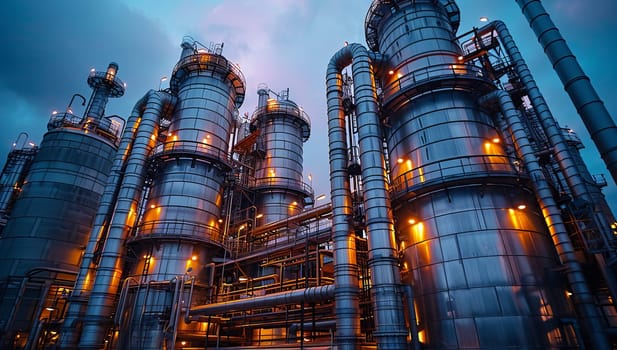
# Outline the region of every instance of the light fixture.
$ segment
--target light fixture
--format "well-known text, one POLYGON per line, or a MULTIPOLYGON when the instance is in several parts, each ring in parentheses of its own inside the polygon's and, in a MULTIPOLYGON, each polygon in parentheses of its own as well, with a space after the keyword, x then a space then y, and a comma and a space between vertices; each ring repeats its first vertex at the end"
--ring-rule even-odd
POLYGON ((319 195, 318 198, 317 196, 315 200, 317 201, 322 200, 326 198, 326 195, 324 194, 319 195))
POLYGON ((479 20, 481 21, 479 22, 488 22, 489 18, 488 20, 488 17, 484 16, 481 16, 479 20))
POLYGON ((524 204, 520 204, 516 207, 520 210, 522 210, 526 209, 526 205, 524 204))
POLYGON ((199 258, 195 255, 193 255, 191 258, 192 261, 195 261, 199 258))

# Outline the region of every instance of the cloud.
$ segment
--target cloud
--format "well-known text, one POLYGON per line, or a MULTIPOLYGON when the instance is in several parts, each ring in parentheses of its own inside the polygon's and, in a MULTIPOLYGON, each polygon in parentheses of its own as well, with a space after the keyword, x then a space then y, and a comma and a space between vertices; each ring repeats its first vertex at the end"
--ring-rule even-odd
MULTIPOLYGON (((91 91, 86 83, 87 74, 92 66, 103 71, 112 60, 120 64, 119 77, 129 84, 125 99, 133 104, 146 89, 147 84, 153 85, 159 82, 156 73, 162 63, 167 71, 177 56, 177 52, 171 54, 169 40, 155 23, 132 11, 117 1, 98 2, 59 0, 48 2, 32 0, 12 0, 3 4, 3 10, 0 15, 0 40, 3 44, 3 63, 0 67, 0 102, 15 105, 10 108, 5 107, 4 119, 9 121, 3 129, 3 139, 11 139, 22 131, 34 128, 33 135, 42 135, 48 118, 52 110, 65 108, 74 93, 80 93, 88 97, 91 91), (150 82, 144 76, 153 76, 150 82)), ((122 111, 113 111, 119 114, 128 112, 130 108, 125 106, 122 111)), ((5 160, 5 155, 0 153, 0 158, 5 160)))

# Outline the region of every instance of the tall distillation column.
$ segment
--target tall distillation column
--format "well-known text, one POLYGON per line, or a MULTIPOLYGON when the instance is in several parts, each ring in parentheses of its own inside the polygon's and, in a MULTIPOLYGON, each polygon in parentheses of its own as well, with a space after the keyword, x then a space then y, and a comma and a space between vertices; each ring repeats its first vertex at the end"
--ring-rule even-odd
POLYGON ((369 11, 366 22, 366 36, 370 48, 388 58, 378 76, 383 84, 382 103, 392 182, 391 196, 397 234, 402 255, 402 282, 413 286, 418 317, 419 341, 429 349, 571 346, 577 342, 566 336, 571 329, 559 318, 571 316, 572 310, 566 299, 562 280, 557 272, 558 264, 543 217, 525 180, 514 165, 521 161, 510 157, 501 141, 502 137, 493 119, 478 106, 477 97, 495 88, 481 69, 461 62, 461 50, 454 37, 459 23, 459 7, 451 0, 385 1, 375 0, 369 11))
MULTIPOLYGON (((46 299, 49 294, 66 296, 76 275, 83 249, 88 240, 89 229, 96 212, 118 143, 123 122, 117 117, 104 117, 105 106, 109 97, 121 97, 125 89, 123 82, 116 77, 118 65, 112 62, 105 72, 91 71, 87 82, 94 91, 86 111, 87 119, 74 114, 70 107, 63 113, 53 113, 48 123, 48 128, 30 168, 0 240, 0 278, 4 291, 0 315, 6 330, 22 329, 27 333, 36 326, 43 332, 47 326, 39 318, 52 322, 63 317, 55 305, 42 305, 54 302, 46 299), (22 300, 25 296, 42 301, 38 303, 22 300), (30 280, 43 280, 38 285, 30 280)), ((35 342, 34 335, 26 336, 20 334, 17 345, 24 341, 35 342)), ((13 332, 4 333, 2 344, 12 343, 13 332)))
POLYGON ((259 98, 258 106, 251 119, 250 128, 261 131, 257 143, 258 148, 263 148, 263 157, 258 157, 255 168, 255 184, 254 189, 257 193, 256 206, 259 210, 259 225, 284 219, 298 214, 303 210, 305 198, 313 196, 312 189, 303 182, 303 150, 302 143, 308 140, 310 133, 310 121, 305 112, 287 97, 288 91, 283 91, 276 99, 270 97, 268 88, 262 86, 258 91, 259 98))
POLYGON ((0 174, 0 237, 3 228, 6 224, 7 220, 10 216, 10 211, 13 203, 21 191, 23 184, 31 163, 38 150, 37 146, 28 140, 28 135, 22 132, 13 144, 13 148, 7 156, 7 160, 0 174))
MULTIPOLYGON (((222 45, 209 48, 200 48, 197 43, 185 42, 180 60, 175 67, 170 81, 171 93, 177 96, 178 100, 165 136, 155 149, 150 159, 155 168, 152 175, 152 183, 135 238, 131 238, 129 244, 139 259, 129 273, 130 278, 146 286, 134 288, 134 302, 126 308, 132 313, 131 334, 125 334, 126 343, 120 347, 138 344, 141 349, 160 349, 165 341, 169 347, 175 338, 163 339, 163 334, 177 333, 178 319, 172 315, 170 320, 165 321, 170 308, 176 310, 181 307, 187 296, 182 293, 185 282, 192 281, 198 286, 207 286, 210 271, 205 267, 222 251, 224 240, 224 231, 220 224, 224 181, 227 173, 230 169, 228 149, 237 110, 244 100, 244 78, 239 68, 221 55, 222 45), (169 288, 170 283, 179 285, 179 293, 169 288)), ((132 287, 129 282, 125 288, 132 287)))

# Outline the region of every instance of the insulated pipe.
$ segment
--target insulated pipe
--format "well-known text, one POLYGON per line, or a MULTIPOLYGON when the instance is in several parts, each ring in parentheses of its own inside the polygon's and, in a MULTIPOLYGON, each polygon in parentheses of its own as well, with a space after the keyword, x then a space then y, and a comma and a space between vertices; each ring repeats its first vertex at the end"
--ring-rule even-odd
POLYGON ((335 297, 335 285, 326 285, 290 291, 280 292, 258 297, 230 301, 193 307, 190 310, 190 316, 200 315, 209 316, 234 311, 238 311, 249 310, 253 308, 259 308, 301 303, 302 302, 319 302, 326 301, 335 297))
MULTIPOLYGON (((526 89, 532 104, 547 135, 558 163, 568 185, 574 196, 592 204, 594 208, 594 217, 605 224, 604 212, 601 208, 609 208, 598 186, 588 186, 584 176, 580 172, 588 170, 579 166, 561 129, 552 115, 527 66, 505 24, 500 21, 495 21, 480 29, 479 36, 488 31, 496 30, 507 54, 511 59, 522 83, 526 89)), ((615 295, 614 290, 617 283, 609 270, 605 275, 612 294, 615 295)), ((606 232, 608 225, 597 224, 597 227, 606 238, 610 233, 606 232)), ((605 266, 605 262, 600 262, 600 266, 605 266)))
POLYGON ((78 328, 75 323, 83 314, 84 305, 87 301, 87 295, 91 288, 91 282, 94 272, 93 260, 97 249, 102 245, 104 240, 103 233, 108 226, 120 185, 124 176, 124 167, 135 138, 135 134, 140 122, 140 117, 151 93, 146 93, 135 105, 123 133, 118 150, 114 159, 108 180, 101 198, 99 206, 89 237, 89 241, 84 253, 67 312, 61 335, 61 342, 63 348, 71 349, 76 347, 79 337, 78 328))
POLYGON ((561 129, 550 111, 546 102, 537 85, 518 48, 505 24, 500 21, 495 21, 478 30, 481 32, 496 30, 507 54, 510 58, 521 81, 527 91, 529 98, 548 137, 553 150, 554 154, 570 188, 575 196, 590 201, 590 197, 583 179, 580 174, 561 129))
MULTIPOLYGON (((347 148, 341 149, 344 144, 344 114, 341 101, 342 91, 340 70, 351 63, 354 86, 362 178, 364 189, 363 195, 366 212, 368 252, 369 257, 368 264, 371 272, 372 286, 371 291, 374 308, 377 344, 380 349, 402 349, 407 347, 407 330, 405 324, 400 288, 400 279, 394 234, 393 219, 386 183, 380 123, 377 111, 377 96, 368 51, 361 44, 350 44, 337 52, 332 58, 328 67, 327 86, 330 144, 331 172, 338 171, 345 177, 347 172, 340 172, 340 165, 333 167, 333 152, 346 152, 347 148), (340 130, 342 134, 334 133, 340 130)), ((336 177, 331 174, 331 183, 333 199, 333 211, 337 209, 337 205, 334 201, 334 193, 342 184, 335 183, 336 177)), ((337 318, 339 310, 339 297, 337 293, 337 318)), ((337 334, 341 331, 337 321, 337 334)), ((339 287, 335 273, 335 283, 339 287)), ((357 284, 357 271, 355 276, 357 284)))
POLYGON ((539 0, 516 0, 543 48, 564 86, 602 157, 615 183, 617 183, 617 127, 602 101, 598 95, 562 36, 539 0))
POLYGON ((361 45, 356 44, 343 47, 332 57, 328 66, 326 75, 329 147, 330 180, 332 215, 332 233, 333 245, 335 290, 336 344, 342 350, 351 350, 355 349, 360 340, 360 321, 358 268, 356 261, 356 249, 354 233, 350 225, 353 211, 348 170, 348 146, 346 140, 346 126, 342 100, 343 94, 343 82, 341 72, 343 68, 349 64, 353 56, 351 50, 361 45))
POLYGON ((600 317, 594 303, 593 296, 585 278, 582 266, 578 261, 566 228, 561 217, 560 210, 554 199, 548 182, 545 177, 531 144, 527 137, 523 123, 509 95, 500 89, 480 98, 479 103, 486 106, 497 103, 514 139, 517 154, 523 161, 532 181, 532 185, 560 260, 565 267, 565 273, 572 289, 572 298, 575 306, 583 321, 583 326, 590 339, 593 349, 611 349, 604 331, 600 317))
POLYGON ((140 124, 136 134, 132 150, 128 159, 114 214, 109 226, 109 232, 106 238, 96 276, 85 315, 79 349, 98 349, 103 344, 104 332, 106 330, 109 316, 113 313, 115 296, 120 285, 123 263, 123 254, 124 244, 134 224, 147 170, 147 158, 157 139, 158 128, 161 115, 169 104, 175 104, 175 98, 165 92, 150 90, 140 124))

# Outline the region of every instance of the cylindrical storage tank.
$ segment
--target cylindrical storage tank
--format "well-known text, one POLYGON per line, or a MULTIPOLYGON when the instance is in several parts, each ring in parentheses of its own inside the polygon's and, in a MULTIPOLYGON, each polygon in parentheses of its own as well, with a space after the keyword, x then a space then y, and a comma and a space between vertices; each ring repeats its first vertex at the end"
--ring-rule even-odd
POLYGON ((458 24, 458 9, 453 1, 416 0, 412 1, 374 1, 367 18, 367 40, 372 48, 388 59, 381 71, 383 115, 389 126, 385 130, 391 181, 391 196, 397 236, 402 253, 403 282, 413 286, 418 319, 419 340, 426 349, 539 348, 575 345, 577 340, 568 337, 573 328, 561 322, 561 318, 573 315, 558 271, 559 265, 544 221, 535 199, 525 185, 525 176, 517 172, 516 161, 505 150, 503 139, 492 118, 478 106, 477 98, 494 88, 481 69, 462 63, 460 50, 455 40, 455 31, 458 24), (526 204, 526 210, 517 209, 518 204, 526 204))
MULTIPOLYGON (((53 127, 44 135, 38 151, 31 164, 20 193, 13 205, 10 218, 4 228, 0 242, 0 282, 4 283, 13 278, 21 278, 26 279, 30 271, 50 270, 44 276, 52 283, 57 270, 76 274, 83 251, 87 243, 91 225, 98 207, 117 147, 116 142, 96 133, 84 130, 82 125, 68 123, 63 126, 53 127)), ((26 299, 16 291, 10 290, 11 286, 7 284, 7 294, 15 297, 5 297, 0 306, 0 323, 7 325, 7 329, 22 329, 21 337, 28 337, 37 317, 36 306, 39 300, 26 299)), ((37 297, 45 298, 44 291, 40 291, 37 297)), ((77 120, 81 118, 71 115, 70 119, 77 120)), ((52 119, 58 116, 53 114, 52 119)), ((32 342, 37 339, 28 339, 32 342)))
POLYGON ((134 304, 126 307, 132 315, 131 333, 120 336, 124 341, 138 344, 141 349, 161 349, 163 345, 166 324, 159 322, 163 318, 168 318, 170 305, 179 299, 173 299, 174 291, 169 282, 180 277, 192 276, 201 287, 209 283, 210 274, 205 267, 213 257, 220 253, 224 244, 223 230, 220 222, 224 179, 230 168, 228 151, 235 115, 244 98, 244 78, 237 67, 216 51, 197 49, 195 44, 185 42, 180 60, 174 69, 170 84, 171 90, 178 98, 164 141, 155 148, 151 160, 155 169, 152 175, 152 183, 136 236, 129 241, 139 260, 128 274, 145 285, 136 294, 134 304))
POLYGON ((263 158, 258 158, 255 167, 255 184, 253 188, 257 192, 256 204, 259 217, 257 225, 263 224, 287 218, 300 213, 304 206, 304 199, 313 195, 312 189, 303 180, 303 142, 307 141, 310 135, 310 120, 304 111, 294 102, 283 96, 276 99, 269 97, 266 89, 260 89, 260 104, 253 114, 250 125, 253 130, 260 130, 259 142, 265 151, 263 158))
POLYGON ((14 205, 11 217, 4 229, 0 244, 0 280, 12 275, 22 275, 34 267, 52 266, 76 271, 83 248, 88 239, 89 228, 96 211, 101 194, 110 169, 116 145, 108 140, 98 135, 68 128, 53 129, 46 133, 29 171, 20 195, 14 205))
MULTIPOLYGON (((244 99, 244 78, 237 67, 219 54, 204 50, 194 51, 193 56, 185 53, 187 44, 183 44, 183 56, 174 69, 170 85, 172 92, 177 95, 178 100, 164 142, 155 148, 152 160, 158 164, 157 169, 153 177, 153 185, 139 229, 139 235, 151 239, 163 236, 193 237, 198 241, 208 240, 215 244, 221 244, 222 238, 219 226, 224 176, 229 167, 228 158, 229 141, 234 121, 234 114, 244 99)), ((182 273, 185 271, 175 271, 171 273, 182 273)))

